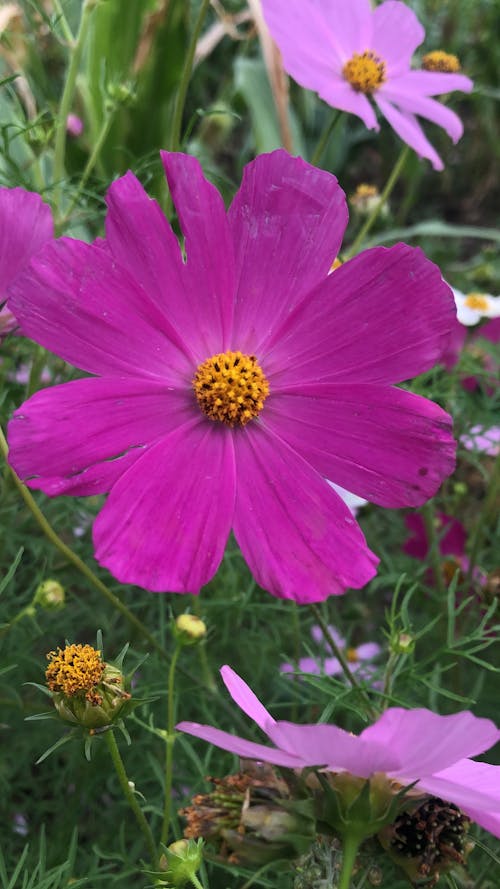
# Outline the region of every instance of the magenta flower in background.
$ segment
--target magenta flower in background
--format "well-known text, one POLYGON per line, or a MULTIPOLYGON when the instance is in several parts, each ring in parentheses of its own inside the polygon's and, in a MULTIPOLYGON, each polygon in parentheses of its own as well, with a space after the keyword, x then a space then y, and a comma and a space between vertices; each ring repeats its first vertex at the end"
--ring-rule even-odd
MULTIPOLYGON (((312 638, 320 648, 318 657, 306 657, 300 658, 296 666, 290 663, 283 663, 280 667, 280 673, 293 673, 297 670, 304 673, 332 676, 340 675, 343 671, 339 660, 335 657, 319 626, 312 626, 311 631, 312 638)), ((362 679, 369 679, 375 670, 370 662, 380 654, 381 648, 376 642, 363 643, 356 647, 352 646, 346 647, 346 641, 333 626, 329 626, 329 632, 335 642, 344 653, 352 672, 360 674, 362 679)))
POLYGON ((478 425, 471 428, 468 433, 461 436, 460 442, 467 450, 493 457, 500 455, 500 426, 486 428, 478 425))
POLYGON ((412 10, 402 2, 388 0, 373 10, 369 0, 285 0, 262 0, 264 15, 271 33, 282 54, 285 70, 303 87, 316 91, 323 100, 333 107, 357 115, 369 129, 380 129, 370 97, 398 135, 422 157, 429 159, 436 170, 443 170, 443 163, 421 128, 416 116, 421 116, 444 128, 455 143, 459 140, 463 131, 462 123, 455 113, 430 97, 456 90, 471 92, 472 80, 462 74, 410 69, 413 52, 424 41, 425 31, 412 10))
POLYGON ((186 261, 165 217, 131 172, 113 183, 109 191, 105 246, 64 239, 46 246, 11 290, 10 304, 28 335, 79 368, 96 375, 38 392, 15 413, 9 427, 12 466, 27 484, 50 495, 111 493, 92 529, 97 560, 121 580, 155 591, 197 592, 217 571, 231 527, 257 583, 277 596, 310 603, 364 585, 374 576, 376 563, 353 516, 326 479, 376 503, 392 507, 420 504, 433 495, 455 464, 450 418, 438 405, 393 386, 435 365, 444 349, 455 312, 452 294, 437 268, 419 250, 402 245, 365 251, 328 276, 332 256, 338 254, 347 220, 345 197, 335 178, 280 150, 250 163, 227 215, 220 194, 203 176, 198 160, 181 154, 161 154, 185 239, 186 261))
MULTIPOLYGON (((41 247, 54 237, 52 216, 50 207, 44 203, 38 194, 26 191, 22 188, 0 188, 0 307, 7 297, 7 289, 41 247)), ((0 310, 0 340, 18 327, 18 323, 10 308, 4 305, 0 310)))
POLYGON ((69 135, 74 138, 77 138, 81 136, 83 132, 84 126, 82 119, 77 115, 71 112, 66 119, 66 129, 69 135))
MULTIPOLYGON (((461 559, 465 553, 465 546, 467 538, 466 530, 460 521, 451 516, 438 512, 435 517, 438 524, 437 532, 439 537, 439 549, 442 556, 451 555, 461 559)), ((429 553, 429 544, 423 517, 417 513, 412 513, 405 516, 405 523, 407 528, 411 533, 403 546, 403 550, 409 555, 420 560, 424 561, 429 553)))
POLYGON ((301 725, 274 719, 243 680, 227 665, 220 672, 233 700, 259 727, 274 746, 269 746, 240 738, 213 727, 190 722, 180 722, 176 728, 239 756, 290 768, 319 767, 334 772, 346 772, 361 778, 369 778, 380 771, 402 786, 416 782, 415 789, 454 803, 469 817, 494 835, 500 836, 500 766, 475 761, 468 758, 482 753, 500 740, 500 732, 491 720, 476 717, 467 711, 443 717, 426 709, 405 710, 400 708, 391 708, 385 711, 374 724, 363 730, 358 736, 332 725, 301 725))

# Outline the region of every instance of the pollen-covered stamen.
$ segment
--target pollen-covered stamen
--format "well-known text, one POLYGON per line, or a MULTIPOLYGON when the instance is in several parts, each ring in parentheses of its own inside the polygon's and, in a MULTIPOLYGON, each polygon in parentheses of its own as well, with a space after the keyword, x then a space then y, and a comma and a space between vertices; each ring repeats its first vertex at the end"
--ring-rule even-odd
POLYGON ((434 72, 453 73, 458 73, 461 69, 460 61, 457 56, 440 50, 436 50, 428 53, 422 57, 422 69, 434 72))
POLYGON ((356 92, 361 92, 365 94, 370 94, 380 87, 386 81, 386 66, 384 61, 372 51, 366 51, 360 54, 354 53, 352 57, 344 66, 342 70, 343 76, 349 83, 356 92))
POLYGON ((270 391, 268 382, 255 356, 244 354, 238 351, 229 351, 212 356, 200 365, 193 380, 193 386, 198 403, 202 411, 212 420, 221 422, 231 427, 243 426, 259 414, 270 391))
POLYGON ((476 310, 480 312, 487 311, 489 307, 489 302, 488 297, 484 295, 479 293, 469 293, 466 297, 464 302, 467 307, 471 309, 476 310))
POLYGON ((51 691, 61 693, 70 697, 84 692, 85 698, 92 703, 100 703, 102 697, 94 690, 100 681, 106 665, 102 660, 100 652, 89 645, 71 644, 62 649, 58 649, 47 654, 47 658, 50 662, 46 670, 47 685, 51 691))

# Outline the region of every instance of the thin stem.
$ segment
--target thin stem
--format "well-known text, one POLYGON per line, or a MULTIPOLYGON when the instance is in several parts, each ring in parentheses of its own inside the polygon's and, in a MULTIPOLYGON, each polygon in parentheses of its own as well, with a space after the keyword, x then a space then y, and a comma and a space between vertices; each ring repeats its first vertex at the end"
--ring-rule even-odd
POLYGON ((89 177, 93 170, 98 160, 103 145, 109 133, 114 117, 114 113, 110 113, 103 123, 100 131, 82 174, 78 187, 71 200, 69 206, 60 220, 58 224, 58 230, 62 231, 69 219, 73 210, 81 195, 89 177))
MULTIPOLYGON (((143 624, 120 600, 60 538, 39 508, 27 487, 22 482, 13 469, 9 466, 12 477, 25 503, 44 534, 66 559, 77 568, 96 589, 105 596, 108 601, 129 621, 164 659, 168 659, 167 654, 155 638, 143 624)), ((0 449, 7 463, 8 451, 8 445, 3 432, 0 426, 0 449)))
POLYGON ((388 199, 400 175, 405 164, 410 151, 409 146, 405 145, 402 150, 398 159, 389 177, 379 200, 375 205, 371 213, 366 220, 351 246, 345 255, 345 259, 348 259, 355 255, 377 219, 382 208, 388 199))
POLYGON ((61 4, 60 0, 52 0, 55 11, 65 39, 70 46, 74 43, 74 36, 70 27, 67 19, 61 4))
POLYGON ((167 843, 171 817, 171 803, 173 771, 173 751, 175 740, 174 722, 175 718, 175 672, 178 659, 183 646, 177 641, 176 646, 171 661, 168 674, 167 705, 166 755, 165 768, 165 790, 164 813, 161 836, 161 843, 167 843))
POLYGON ((107 744, 119 782, 125 797, 136 818, 138 824, 143 834, 148 850, 152 865, 155 870, 159 869, 158 858, 155 842, 150 828, 142 810, 137 801, 126 773, 123 761, 121 757, 113 730, 110 730, 105 733, 105 737, 107 744))
POLYGON ((473 532, 469 558, 469 565, 464 583, 464 589, 469 590, 472 582, 477 562, 477 558, 484 539, 485 530, 490 517, 495 515, 497 499, 500 491, 500 452, 496 459, 493 469, 488 489, 488 493, 486 498, 478 521, 473 532))
POLYGON ((204 889, 204 888, 201 883, 198 879, 196 875, 197 874, 190 874, 190 881, 196 888, 197 889, 204 889))
POLYGON ((441 555, 439 545, 438 527, 436 520, 436 512, 433 502, 429 501, 423 506, 422 511, 429 550, 429 553, 435 585, 439 592, 445 606, 447 592, 442 568, 441 555))
POLYGON ((180 82, 175 104, 170 143, 170 150, 175 151, 179 150, 183 114, 189 82, 192 71, 196 47, 201 31, 204 20, 210 5, 210 0, 202 0, 198 16, 187 52, 185 59, 185 63, 180 82))
POLYGON ((316 147, 310 162, 313 166, 317 166, 320 162, 331 136, 341 118, 341 111, 336 111, 325 128, 316 147))
POLYGON ((72 44, 68 69, 57 120, 54 150, 53 177, 55 185, 56 207, 59 208, 62 195, 62 181, 64 173, 66 141, 67 132, 66 127, 67 118, 70 112, 76 86, 76 82, 82 54, 88 32, 91 15, 96 5, 96 0, 84 0, 79 28, 76 40, 72 44))
POLYGON ((310 603, 309 607, 322 630, 323 636, 337 658, 348 681, 354 690, 356 690, 363 701, 367 709, 367 715, 373 719, 378 716, 372 705, 368 696, 349 667, 348 663, 343 653, 333 638, 328 626, 322 615, 320 610, 316 604, 310 603))
POLYGON ((351 879, 360 842, 359 837, 348 835, 343 838, 343 857, 342 868, 337 889, 350 889, 351 883, 351 879))

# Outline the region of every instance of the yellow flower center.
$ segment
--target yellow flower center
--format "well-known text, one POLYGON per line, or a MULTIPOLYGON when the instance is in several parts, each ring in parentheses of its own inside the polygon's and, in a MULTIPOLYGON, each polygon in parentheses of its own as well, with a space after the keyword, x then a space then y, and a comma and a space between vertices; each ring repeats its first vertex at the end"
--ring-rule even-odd
POLYGON ((436 50, 425 55, 422 59, 422 69, 435 72, 456 73, 462 69, 458 57, 440 50, 436 50))
POLYGON ((47 658, 50 662, 46 670, 47 685, 51 691, 63 693, 64 695, 71 696, 84 692, 87 700, 94 702, 98 696, 94 690, 100 681, 106 665, 102 660, 101 653, 89 645, 71 644, 62 649, 58 649, 47 654, 47 658))
POLYGON ((227 351, 211 357, 199 365, 193 383, 196 398, 203 413, 212 420, 221 422, 231 427, 243 426, 259 414, 270 391, 268 382, 255 356, 245 355, 239 351, 227 351))
POLYGON ((489 307, 489 302, 486 296, 482 294, 476 293, 471 293, 466 296, 465 301, 465 305, 469 308, 479 311, 487 311, 489 307))
POLYGON ((385 73, 386 67, 385 62, 371 51, 366 51, 361 54, 355 53, 349 61, 343 67, 342 74, 356 92, 361 92, 367 94, 371 93, 380 87, 386 81, 385 73))
POLYGON ((357 651, 357 649, 350 647, 348 648, 347 648, 345 652, 346 658, 349 663, 355 663, 359 661, 359 657, 357 651))

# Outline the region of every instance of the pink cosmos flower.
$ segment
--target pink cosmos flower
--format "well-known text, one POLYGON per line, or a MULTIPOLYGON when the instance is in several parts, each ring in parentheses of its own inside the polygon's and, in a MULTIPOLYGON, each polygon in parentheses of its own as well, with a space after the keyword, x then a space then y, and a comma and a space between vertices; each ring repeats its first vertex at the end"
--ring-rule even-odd
MULTIPOLYGON (((53 224, 51 210, 42 200, 38 194, 26 191, 22 188, 0 188, 0 305, 6 300, 8 287, 40 248, 53 237, 53 224)), ((18 323, 11 310, 4 305, 0 310, 0 340, 18 327, 18 323)))
POLYGON ((468 433, 464 434, 460 440, 463 445, 467 450, 488 455, 494 458, 500 454, 500 426, 496 426, 488 428, 477 425, 471 428, 468 433))
POLYGON ((496 836, 500 836, 500 767, 468 758, 482 753, 500 740, 500 732, 491 720, 476 717, 468 711, 446 716, 440 716, 426 709, 405 710, 400 708, 390 708, 372 725, 365 729, 358 736, 332 725, 300 725, 274 719, 243 680, 227 665, 220 670, 223 680, 233 700, 260 727, 274 747, 240 738, 210 726, 189 722, 178 723, 177 729, 204 740, 239 756, 290 768, 319 767, 335 772, 346 772, 361 778, 369 778, 380 771, 403 786, 416 781, 416 789, 456 804, 466 815, 496 836))
POLYGON ((231 527, 257 583, 275 595, 305 603, 363 586, 374 575, 376 561, 351 513, 326 478, 371 501, 393 507, 421 503, 431 497, 455 464, 450 416, 432 402, 392 386, 435 365, 445 345, 455 309, 452 294, 436 267, 418 250, 402 245, 365 251, 328 276, 332 256, 338 253, 347 220, 345 197, 335 178, 280 150, 251 162, 227 215, 220 194, 203 176, 198 160, 181 154, 161 154, 185 240, 186 260, 165 217, 131 172, 115 182, 109 190, 106 241, 92 245, 65 238, 46 246, 11 290, 10 305, 30 337, 94 376, 38 392, 15 413, 9 428, 12 466, 26 483, 51 495, 111 493, 92 529, 97 559, 121 580, 155 591, 197 592, 217 571, 231 527))
POLYGON ((375 112, 369 101, 370 97, 401 139, 414 149, 418 155, 429 159, 436 170, 443 170, 443 163, 421 129, 416 114, 444 128, 454 142, 459 140, 464 129, 456 113, 429 97, 455 90, 470 92, 473 85, 470 79, 462 74, 410 69, 412 54, 425 38, 425 31, 413 12, 404 3, 390 0, 372 9, 369 0, 263 0, 263 11, 271 33, 281 51, 285 69, 300 85, 317 92, 330 106, 358 115, 369 129, 379 129, 375 112))
MULTIPOLYGON (((312 626, 311 635, 321 649, 317 657, 304 657, 299 659, 297 667, 290 663, 283 663, 280 667, 280 673, 294 673, 297 669, 301 672, 310 674, 331 676, 340 675, 343 671, 339 660, 335 657, 319 626, 312 626)), ((346 641, 333 626, 329 626, 329 631, 334 641, 344 653, 349 663, 351 671, 355 673, 360 672, 362 679, 368 679, 375 669, 369 662, 378 656, 382 650, 376 642, 363 643, 356 647, 346 647, 346 641)))

